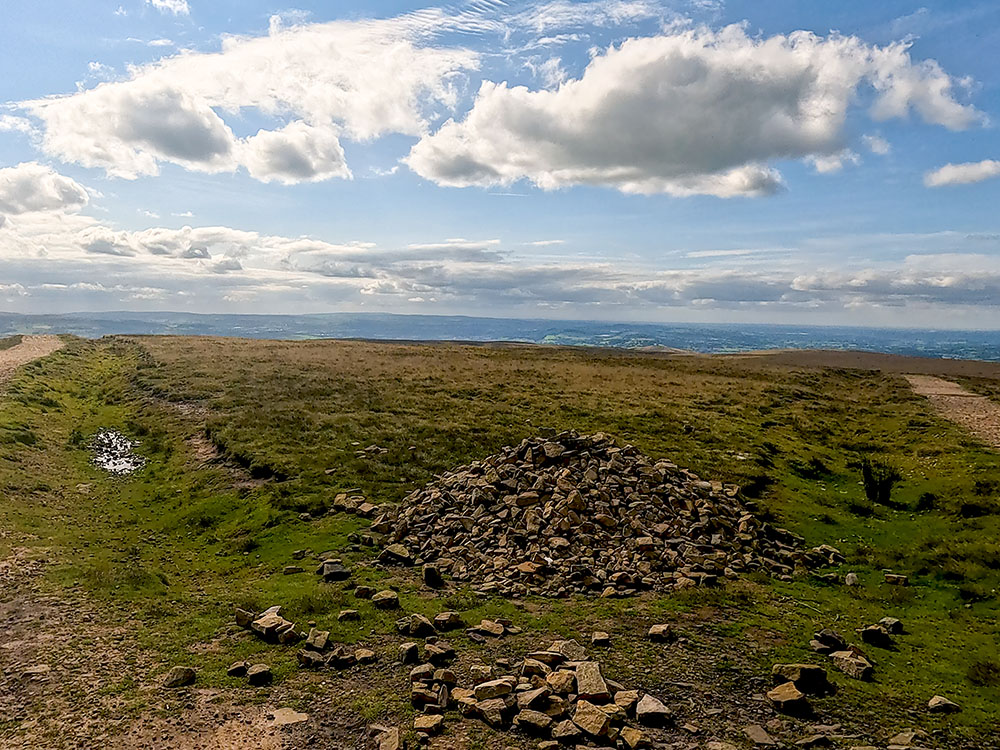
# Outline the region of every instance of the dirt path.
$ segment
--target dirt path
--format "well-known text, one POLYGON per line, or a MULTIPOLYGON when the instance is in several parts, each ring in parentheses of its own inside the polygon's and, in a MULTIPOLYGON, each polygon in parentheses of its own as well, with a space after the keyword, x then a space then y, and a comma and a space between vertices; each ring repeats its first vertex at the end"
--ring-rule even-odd
POLYGON ((904 375, 914 392, 927 398, 939 414, 963 427, 979 439, 994 448, 1000 450, 1000 405, 986 397, 969 391, 957 383, 932 376, 908 374, 904 375))
POLYGON ((28 335, 23 337, 21 343, 8 349, 0 350, 0 384, 6 381, 17 368, 34 360, 48 355, 62 348, 65 344, 57 335, 28 335))

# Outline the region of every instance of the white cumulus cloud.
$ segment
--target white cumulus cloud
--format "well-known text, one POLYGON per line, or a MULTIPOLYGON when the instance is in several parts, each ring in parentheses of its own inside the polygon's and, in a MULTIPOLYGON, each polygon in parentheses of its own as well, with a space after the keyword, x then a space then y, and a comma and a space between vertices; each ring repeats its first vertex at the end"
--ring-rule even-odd
POLYGON ((74 180, 36 162, 25 162, 13 167, 0 169, 0 214, 16 215, 30 212, 49 211, 75 211, 87 205, 89 197, 85 188, 74 180))
POLYGON ((947 164, 926 174, 923 182, 929 187, 936 187, 974 183, 993 178, 1000 177, 1000 161, 994 160, 984 160, 978 162, 947 164))
POLYGON ((109 175, 127 178, 157 174, 161 163, 168 162, 201 172, 231 171, 242 165, 259 179, 289 182, 350 176, 338 138, 366 141, 391 132, 421 136, 439 107, 452 108, 457 101, 461 74, 478 66, 478 55, 466 49, 428 46, 420 40, 431 31, 429 20, 405 16, 384 21, 335 22, 287 27, 275 18, 266 37, 225 37, 218 53, 185 52, 130 70, 128 79, 102 83, 83 92, 22 102, 21 107, 42 122, 44 152, 62 160, 105 169, 109 175), (247 139, 236 138, 227 122, 249 109, 280 123, 247 139))
POLYGON ((740 25, 717 31, 700 28, 629 40, 594 57, 580 78, 563 82, 558 88, 537 90, 484 81, 473 107, 462 121, 450 120, 415 145, 405 161, 415 172, 439 184, 452 186, 507 185, 524 178, 544 189, 583 184, 610 186, 629 193, 708 194, 722 197, 766 195, 781 188, 781 176, 769 163, 784 158, 823 159, 828 170, 844 159, 846 116, 864 84, 875 91, 870 113, 875 120, 906 116, 913 109, 927 122, 959 130, 980 120, 977 111, 953 98, 954 80, 933 61, 912 62, 906 45, 870 46, 856 38, 800 32, 766 38, 750 37, 740 25))

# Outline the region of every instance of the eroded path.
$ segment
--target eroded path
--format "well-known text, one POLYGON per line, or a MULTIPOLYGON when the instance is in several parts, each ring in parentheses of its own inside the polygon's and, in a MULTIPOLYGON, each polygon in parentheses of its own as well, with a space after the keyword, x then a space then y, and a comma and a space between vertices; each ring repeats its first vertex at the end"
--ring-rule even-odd
POLYGON ((938 413, 963 427, 982 441, 994 448, 1000 450, 1000 405, 986 397, 972 392, 954 382, 931 376, 908 374, 904 375, 914 392, 927 398, 938 413))
POLYGON ((34 360, 48 355, 62 348, 65 343, 56 335, 26 335, 18 345, 0 351, 0 384, 7 380, 17 368, 34 360))

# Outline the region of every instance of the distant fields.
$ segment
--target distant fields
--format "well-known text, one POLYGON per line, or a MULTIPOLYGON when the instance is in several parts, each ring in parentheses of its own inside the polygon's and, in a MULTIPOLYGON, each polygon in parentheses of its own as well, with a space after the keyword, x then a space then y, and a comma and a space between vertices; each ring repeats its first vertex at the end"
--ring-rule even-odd
MULTIPOLYGON (((330 551, 357 565, 373 556, 348 538, 367 522, 326 511, 337 491, 359 490, 374 502, 395 502, 442 470, 482 457, 546 428, 607 432, 713 479, 739 482, 764 515, 805 537, 809 545, 834 544, 848 556, 848 564, 825 572, 858 572, 864 586, 854 589, 806 578, 787 583, 753 579, 670 597, 569 601, 494 602, 459 590, 440 601, 421 594, 416 575, 363 569, 360 578, 397 587, 408 611, 462 610, 470 621, 485 613, 509 616, 531 632, 572 635, 586 641, 594 628, 620 634, 622 644, 604 659, 610 672, 648 689, 686 680, 741 694, 758 692, 773 660, 816 661, 806 645, 813 630, 831 625, 846 634, 886 615, 900 617, 910 631, 895 652, 878 652, 878 681, 868 685, 834 675, 841 692, 823 705, 824 720, 897 729, 918 724, 937 731, 937 746, 958 748, 991 735, 1000 720, 1000 685, 991 684, 989 661, 1000 658, 1000 458, 937 417, 897 374, 798 365, 787 359, 698 357, 508 345, 407 344, 156 337, 76 342, 17 374, 0 406, 0 524, 9 531, 0 549, 30 548, 50 559, 43 581, 46 592, 72 591, 110 612, 129 612, 139 669, 133 682, 116 685, 130 712, 141 712, 152 698, 142 684, 196 652, 205 684, 236 691, 224 668, 238 657, 264 656, 306 705, 316 685, 294 666, 294 655, 253 641, 228 640, 232 606, 284 605, 291 619, 319 621, 347 642, 390 643, 394 615, 376 612, 335 585, 319 585, 313 573, 281 576, 293 550, 330 551), (88 464, 85 439, 101 426, 114 426, 139 439, 149 467, 131 480, 109 480, 88 464), (871 505, 863 495, 857 463, 864 454, 887 460, 905 475, 889 506, 871 505), (669 619, 690 631, 693 649, 664 662, 638 637, 651 622, 669 619), (935 692, 948 695, 965 709, 951 718, 928 717, 919 710, 935 692), (883 570, 910 575, 913 586, 901 589, 881 584, 883 570), (347 606, 363 610, 361 623, 336 623, 336 613, 347 606), (355 452, 374 444, 386 453, 359 459, 355 452)), ((387 674, 364 686, 348 705, 384 720, 398 720, 410 710, 387 674)), ((996 396, 996 380, 979 378, 978 389, 996 396)), ((477 649, 458 635, 454 644, 477 649)))

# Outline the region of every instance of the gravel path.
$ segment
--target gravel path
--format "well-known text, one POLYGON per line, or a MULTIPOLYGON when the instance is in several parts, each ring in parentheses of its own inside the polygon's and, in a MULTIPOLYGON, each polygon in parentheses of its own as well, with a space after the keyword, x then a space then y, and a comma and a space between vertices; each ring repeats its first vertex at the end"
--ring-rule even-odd
POLYGON ((57 336, 52 335, 33 335, 24 336, 21 343, 8 349, 0 350, 0 383, 6 381, 13 373, 19 367, 38 358, 46 356, 64 347, 63 341, 57 336))
POLYGON ((908 374, 904 375, 914 392, 927 398, 939 414, 963 427, 979 439, 994 448, 1000 450, 1000 405, 986 397, 969 391, 957 383, 932 376, 908 374))

